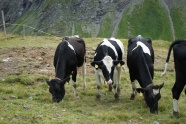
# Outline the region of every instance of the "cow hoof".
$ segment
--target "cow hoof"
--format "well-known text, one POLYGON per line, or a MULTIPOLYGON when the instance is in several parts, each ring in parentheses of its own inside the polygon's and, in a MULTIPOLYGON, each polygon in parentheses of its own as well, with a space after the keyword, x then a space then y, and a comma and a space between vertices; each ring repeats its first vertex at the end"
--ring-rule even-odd
POLYGON ((179 112, 177 112, 173 111, 173 116, 177 118, 181 117, 179 116, 179 112))
POLYGON ((79 95, 77 94, 79 93, 75 93, 74 95, 76 99, 80 99, 79 95))
POLYGON ((101 100, 101 95, 99 94, 96 95, 96 100, 100 100, 99 101, 101 100))
POLYGON ((118 93, 115 93, 114 96, 116 101, 119 101, 119 97, 118 93))
POLYGON ((112 86, 110 84, 109 87, 108 91, 111 92, 112 92, 112 86))
POLYGON ((136 95, 135 94, 131 94, 130 100, 134 100, 136 95))

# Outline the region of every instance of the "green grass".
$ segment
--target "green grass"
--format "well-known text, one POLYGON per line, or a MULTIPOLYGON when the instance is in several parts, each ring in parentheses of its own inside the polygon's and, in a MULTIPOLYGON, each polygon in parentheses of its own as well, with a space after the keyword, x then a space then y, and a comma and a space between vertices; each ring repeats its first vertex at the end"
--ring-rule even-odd
MULTIPOLYGON (((31 72, 23 71, 18 75, 11 74, 4 77, 0 76, 0 123, 4 124, 17 123, 37 123, 42 124, 42 123, 85 124, 98 124, 96 123, 104 124, 108 123, 109 124, 137 123, 150 124, 157 120, 161 124, 181 124, 186 122, 186 118, 185 94, 181 94, 179 102, 180 113, 181 117, 178 119, 172 116, 172 98, 171 89, 174 83, 174 79, 175 75, 174 72, 168 72, 165 77, 160 78, 161 71, 155 71, 154 82, 156 84, 161 84, 163 81, 165 84, 161 91, 162 97, 159 102, 159 114, 157 115, 150 114, 149 109, 145 107, 143 97, 138 95, 136 99, 132 101, 130 100, 131 90, 131 86, 128 71, 122 72, 121 83, 121 92, 120 101, 115 102, 113 92, 107 92, 108 88, 105 84, 101 88, 102 98, 101 102, 94 99, 97 92, 95 78, 92 72, 86 76, 87 87, 85 91, 82 90, 82 75, 78 73, 77 80, 77 87, 80 98, 79 100, 73 96, 71 84, 66 83, 66 94, 62 102, 58 103, 52 103, 51 95, 48 91, 48 86, 45 81, 46 78, 52 78, 52 76, 42 74, 38 74, 37 70, 31 72)), ((5 38, 1 32, 0 35, 0 50, 14 48, 19 49, 22 47, 48 47, 55 49, 61 39, 60 37, 46 36, 48 37, 40 36, 26 36, 12 35, 8 34, 5 38)), ((153 44, 155 52, 155 70, 160 69, 164 69, 165 60, 170 42, 159 40, 155 40, 153 44)), ((103 38, 84 38, 87 48, 95 49, 97 45, 103 38)), ((127 39, 121 39, 125 47, 125 52, 127 49, 127 39)), ((173 62, 172 58, 168 69, 173 69, 173 62)), ((0 62, 1 65, 4 62, 0 62)))

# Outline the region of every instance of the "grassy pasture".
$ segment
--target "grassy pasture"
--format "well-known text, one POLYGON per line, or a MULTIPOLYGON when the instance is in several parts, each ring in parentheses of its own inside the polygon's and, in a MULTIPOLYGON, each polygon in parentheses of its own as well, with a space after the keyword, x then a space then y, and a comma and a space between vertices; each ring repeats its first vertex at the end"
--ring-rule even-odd
MULTIPOLYGON (((164 82, 165 84, 161 91, 162 97, 159 102, 159 114, 157 115, 150 114, 149 109, 145 107, 143 97, 138 95, 136 99, 132 101, 130 99, 131 91, 131 87, 128 70, 126 65, 126 70, 122 72, 121 83, 121 90, 120 101, 115 102, 113 92, 107 92, 108 88, 107 86, 103 84, 101 89, 102 95, 102 101, 96 101, 95 98, 97 91, 93 69, 89 64, 93 57, 93 51, 102 38, 85 38, 87 49, 87 75, 86 77, 87 87, 85 91, 82 90, 82 76, 80 72, 77 77, 78 87, 78 92, 80 96, 79 100, 73 96, 71 84, 66 83, 66 94, 63 101, 59 103, 52 103, 51 96, 48 91, 48 87, 44 79, 51 78, 54 76, 54 69, 52 65, 54 51, 59 42, 61 41, 62 37, 46 36, 27 36, 11 35, 3 36, 3 33, 0 33, 0 123, 4 124, 17 123, 36 123, 43 124, 41 123, 74 124, 96 124, 98 123, 103 124, 107 123, 114 124, 150 124, 157 121, 161 124, 181 124, 186 122, 186 117, 185 94, 182 93, 179 101, 180 115, 178 119, 172 116, 172 98, 171 89, 174 83, 174 72, 173 60, 172 56, 168 69, 169 71, 165 77, 160 78, 160 75, 163 71, 168 48, 171 42, 156 40, 158 41, 153 41, 153 45, 155 53, 155 72, 154 83, 157 84, 164 82), (40 54, 40 50, 45 53, 46 60, 41 58, 37 58, 40 54), (9 62, 4 62, 3 60, 8 57, 12 60, 9 62), (49 70, 44 73, 39 70, 49 70), (28 57, 35 55, 34 52, 36 53, 37 57, 28 57)), ((125 52, 127 49, 127 39, 121 39, 125 47, 125 52)))

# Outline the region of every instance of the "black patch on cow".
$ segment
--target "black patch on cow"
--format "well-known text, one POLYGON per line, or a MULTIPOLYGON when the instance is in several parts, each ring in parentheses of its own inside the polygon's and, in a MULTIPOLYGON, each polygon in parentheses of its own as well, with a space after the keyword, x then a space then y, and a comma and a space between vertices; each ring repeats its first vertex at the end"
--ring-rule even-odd
POLYGON ((74 37, 72 38, 65 37, 59 45, 57 46, 54 57, 54 62, 53 62, 55 69, 55 77, 58 79, 53 79, 50 81, 46 81, 49 86, 50 86, 49 90, 53 97, 53 101, 54 101, 58 102, 62 100, 65 94, 65 86, 64 88, 65 83, 69 81, 70 79, 70 75, 72 75, 72 79, 75 83, 76 82, 77 68, 78 67, 82 66, 85 60, 85 52, 86 52, 85 48, 85 44, 83 39, 74 37))
POLYGON ((117 43, 117 42, 112 40, 108 40, 115 48, 118 54, 118 56, 117 60, 122 60, 122 52, 120 47, 117 43))
POLYGON ((128 49, 127 58, 127 65, 129 68, 130 78, 132 83, 135 79, 136 81, 137 79, 140 84, 140 86, 144 88, 151 83, 152 83, 153 78, 154 74, 154 55, 153 49, 151 45, 151 39, 148 43, 147 40, 140 41, 143 43, 148 47, 151 53, 151 57, 149 54, 144 53, 141 47, 142 46, 138 46, 135 50, 133 50, 137 45, 136 43, 138 42, 136 38, 132 38, 134 39, 129 39, 128 49))

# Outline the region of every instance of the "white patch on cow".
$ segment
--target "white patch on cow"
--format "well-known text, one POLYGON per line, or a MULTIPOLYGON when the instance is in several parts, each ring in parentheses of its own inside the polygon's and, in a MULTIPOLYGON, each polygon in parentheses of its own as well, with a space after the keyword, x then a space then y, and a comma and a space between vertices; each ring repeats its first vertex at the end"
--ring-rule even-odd
POLYGON ((159 94, 160 90, 158 89, 153 89, 153 94, 155 95, 159 94))
POLYGON ((75 51, 72 45, 68 42, 68 47, 72 49, 74 52, 75 54, 75 51))
POLYGON ((178 100, 174 99, 173 100, 173 108, 174 112, 178 112, 178 100))
POLYGON ((161 77, 166 75, 168 64, 167 62, 165 65, 165 67, 164 71, 161 75, 161 77))
POLYGON ((98 54, 96 53, 93 55, 96 56, 98 54))
POLYGON ((139 40, 143 37, 140 35, 138 35, 137 38, 139 40))
POLYGON ((69 36, 69 38, 79 38, 79 35, 75 35, 73 36, 69 36))
POLYGON ((103 61, 103 62, 107 69, 110 74, 111 72, 111 68, 113 65, 113 61, 111 57, 109 56, 105 56, 102 61, 103 61))
POLYGON ((118 54, 114 46, 106 39, 104 39, 102 43, 101 44, 101 45, 105 45, 109 47, 114 51, 116 57, 117 56, 118 58, 118 54))
POLYGON ((112 80, 110 78, 109 81, 106 81, 104 77, 103 73, 101 69, 96 69, 98 70, 94 69, 95 73, 95 74, 97 85, 101 85, 101 82, 100 78, 101 76, 102 80, 104 80, 106 84, 112 84, 112 80))
POLYGON ((136 43, 137 45, 132 51, 136 49, 138 46, 141 46, 144 53, 146 53, 150 55, 151 56, 150 50, 149 49, 145 44, 140 41, 139 41, 136 43))
POLYGON ((112 84, 112 80, 110 78, 109 81, 105 81, 106 84, 111 85, 112 84))
POLYGON ((74 35, 74 37, 79 38, 79 35, 74 35))
POLYGON ((122 58, 124 58, 124 48, 123 44, 120 40, 116 39, 113 37, 111 37, 110 40, 116 41, 116 42, 120 48, 122 52, 122 58))

